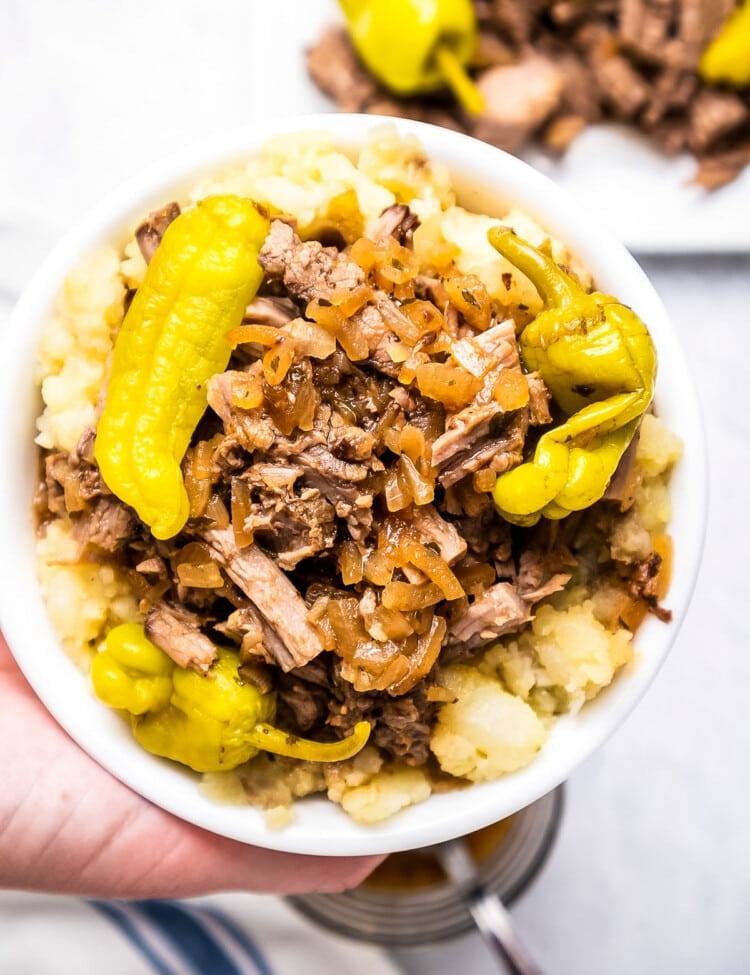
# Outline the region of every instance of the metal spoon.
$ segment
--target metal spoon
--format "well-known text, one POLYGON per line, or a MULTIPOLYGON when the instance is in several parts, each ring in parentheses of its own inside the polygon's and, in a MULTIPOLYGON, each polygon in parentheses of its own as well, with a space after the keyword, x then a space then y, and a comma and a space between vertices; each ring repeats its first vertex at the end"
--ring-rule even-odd
POLYGON ((477 876, 477 869, 463 838, 460 838, 430 847, 450 880, 460 893, 480 933, 495 959, 500 961, 503 971, 511 975, 543 975, 542 971, 532 958, 518 936, 510 913, 497 895, 484 889, 477 876))

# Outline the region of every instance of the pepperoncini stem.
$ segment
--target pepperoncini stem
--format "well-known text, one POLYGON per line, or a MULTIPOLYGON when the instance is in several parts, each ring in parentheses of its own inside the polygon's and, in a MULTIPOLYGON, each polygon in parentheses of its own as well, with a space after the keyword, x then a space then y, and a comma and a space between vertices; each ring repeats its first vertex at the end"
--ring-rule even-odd
POLYGON ((484 112, 486 106, 484 97, 468 74, 464 66, 451 48, 444 44, 440 44, 435 51, 435 61, 447 84, 462 107, 469 115, 478 116, 484 112))
POLYGON ((247 741, 260 750, 311 762, 336 762, 351 758, 359 752, 368 741, 371 729, 369 722, 357 722, 351 735, 336 742, 322 743, 300 738, 266 724, 259 723, 247 737, 247 741))
POLYGON ((745 0, 744 4, 736 8, 704 51, 699 62, 699 74, 705 80, 712 83, 724 81, 736 86, 750 85, 750 0, 745 0))
POLYGON ((491 245, 529 278, 544 300, 546 306, 519 336, 520 356, 525 369, 539 373, 556 404, 567 419, 542 434, 530 459, 498 476, 493 492, 493 501, 501 515, 513 524, 532 525, 542 517, 558 519, 600 501, 653 395, 657 365, 655 348, 645 325, 634 311, 611 296, 595 292, 589 294, 546 255, 505 228, 493 228, 488 234, 491 245))
POLYGON ((351 41, 363 63, 378 80, 398 96, 407 97, 448 86, 468 114, 480 114, 484 108, 483 97, 467 73, 466 67, 475 52, 477 36, 477 20, 472 0, 339 0, 351 41))
POLYGON ((584 289, 568 275, 549 257, 517 236, 512 229, 502 226, 490 228, 488 238, 492 246, 496 250, 527 277, 539 293, 546 307, 563 308, 588 297, 584 289))

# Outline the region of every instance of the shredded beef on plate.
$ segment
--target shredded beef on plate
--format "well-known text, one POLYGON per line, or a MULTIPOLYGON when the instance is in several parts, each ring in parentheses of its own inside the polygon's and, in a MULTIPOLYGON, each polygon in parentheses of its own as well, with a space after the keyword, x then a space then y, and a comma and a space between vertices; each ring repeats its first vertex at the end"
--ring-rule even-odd
POLYGON ((694 182, 713 190, 734 180, 750 160, 750 89, 728 90, 705 83, 698 74, 699 57, 735 7, 735 0, 558 0, 549 3, 503 0, 473 0, 479 25, 479 40, 470 71, 485 99, 486 110, 476 118, 468 117, 447 95, 399 99, 384 89, 362 65, 344 29, 329 26, 307 53, 307 68, 312 81, 343 110, 408 117, 460 129, 510 152, 519 152, 537 143, 554 155, 561 153, 586 126, 602 121, 622 123, 645 135, 667 154, 688 150, 699 160, 694 182))

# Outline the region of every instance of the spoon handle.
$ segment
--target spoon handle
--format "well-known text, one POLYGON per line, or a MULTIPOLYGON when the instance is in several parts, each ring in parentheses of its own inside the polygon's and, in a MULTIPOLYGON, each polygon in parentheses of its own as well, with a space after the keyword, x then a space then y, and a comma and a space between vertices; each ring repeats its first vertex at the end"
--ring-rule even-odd
POLYGON ((457 839, 432 847, 451 881, 462 894, 479 932, 490 949, 495 959, 499 961, 508 975, 543 975, 542 971, 532 958, 518 936, 510 914, 498 896, 484 889, 478 881, 475 864, 463 839, 457 839))
POLYGON ((529 954, 526 948, 519 938, 512 921, 510 913, 497 896, 480 889, 469 895, 467 902, 471 914, 481 935, 495 957, 501 961, 508 975, 543 975, 542 971, 529 954))

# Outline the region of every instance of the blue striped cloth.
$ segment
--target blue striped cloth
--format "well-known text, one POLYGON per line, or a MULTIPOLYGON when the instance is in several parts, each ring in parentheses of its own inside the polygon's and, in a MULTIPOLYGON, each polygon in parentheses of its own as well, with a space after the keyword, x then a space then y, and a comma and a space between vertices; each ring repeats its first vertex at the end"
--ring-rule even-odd
POLYGON ((200 975, 205 972, 214 975, 273 975, 272 969, 258 945, 248 934, 224 913, 215 908, 201 908, 170 901, 109 901, 95 900, 88 903, 111 921, 141 953, 159 975, 200 975))
POLYGON ((357 971, 357 975, 396 975, 397 970, 392 960, 379 949, 350 942, 319 929, 295 913, 282 899, 255 895, 231 894, 185 901, 160 900, 126 901, 88 900, 0 891, 0 975, 78 975, 90 971, 102 975, 299 975, 330 975, 357 971))

